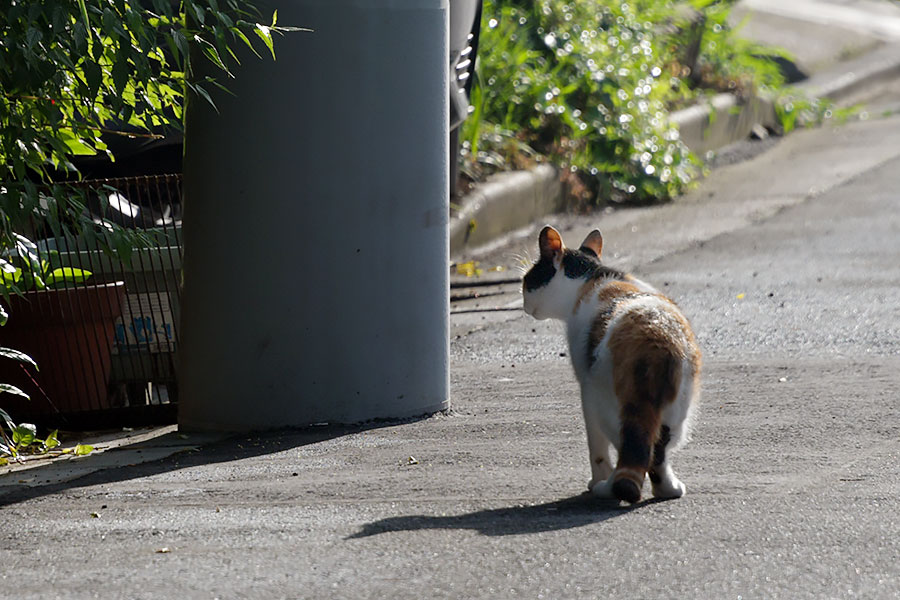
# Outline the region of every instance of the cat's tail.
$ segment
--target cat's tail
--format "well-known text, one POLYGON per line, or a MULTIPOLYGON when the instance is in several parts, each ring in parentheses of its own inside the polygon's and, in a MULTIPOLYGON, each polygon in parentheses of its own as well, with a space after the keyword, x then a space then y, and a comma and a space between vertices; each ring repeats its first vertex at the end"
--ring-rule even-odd
POLYGON ((652 459, 653 450, 661 431, 662 410, 675 400, 679 389, 681 373, 681 360, 667 349, 658 347, 644 350, 619 372, 621 376, 615 381, 617 395, 620 400, 620 418, 621 424, 619 457, 613 476, 612 494, 621 501, 635 503, 640 500, 641 489, 652 459))

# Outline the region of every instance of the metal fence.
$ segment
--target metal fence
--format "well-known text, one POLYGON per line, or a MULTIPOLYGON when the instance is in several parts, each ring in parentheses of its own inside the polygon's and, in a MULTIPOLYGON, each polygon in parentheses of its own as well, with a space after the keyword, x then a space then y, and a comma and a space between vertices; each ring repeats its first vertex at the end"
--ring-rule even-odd
POLYGON ((17 420, 28 420, 64 428, 77 429, 168 422, 175 422, 177 401, 176 362, 180 300, 180 277, 183 248, 181 237, 181 175, 159 175, 87 181, 78 184, 85 193, 87 212, 99 222, 110 221, 139 234, 140 242, 131 248, 110 249, 101 243, 103 235, 46 235, 47 227, 35 223, 33 237, 42 255, 51 257, 49 266, 65 269, 70 276, 82 270, 92 273, 85 282, 71 276, 56 290, 28 291, 24 297, 10 297, 10 320, 0 331, 0 345, 27 352, 38 362, 39 370, 5 361, 0 366, 0 381, 19 386, 32 396, 30 402, 6 397, 3 406, 17 420))

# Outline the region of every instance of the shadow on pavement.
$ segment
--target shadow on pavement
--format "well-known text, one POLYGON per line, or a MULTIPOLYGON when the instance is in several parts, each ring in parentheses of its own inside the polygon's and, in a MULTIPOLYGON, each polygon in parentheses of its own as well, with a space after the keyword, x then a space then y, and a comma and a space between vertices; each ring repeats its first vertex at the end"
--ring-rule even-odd
POLYGON ((452 516, 438 516, 412 515, 386 518, 364 525, 362 530, 345 539, 358 539, 384 533, 433 529, 465 529, 474 530, 486 536, 500 536, 529 534, 577 528, 605 521, 638 509, 646 503, 630 506, 621 506, 612 501, 599 499, 587 492, 579 495, 541 504, 488 509, 452 516))
POLYGON ((71 489, 127 481, 199 466, 228 462, 286 451, 347 435, 419 420, 418 419, 373 421, 357 425, 339 425, 236 434, 217 441, 198 445, 185 442, 177 432, 159 437, 150 441, 121 446, 104 452, 79 458, 71 462, 53 461, 26 471, 11 472, 0 477, 0 508, 71 489), (146 460, 146 455, 167 446, 174 447, 159 458, 146 460), (12 483, 27 476, 33 483, 12 483), (133 453, 144 451, 144 462, 133 453))

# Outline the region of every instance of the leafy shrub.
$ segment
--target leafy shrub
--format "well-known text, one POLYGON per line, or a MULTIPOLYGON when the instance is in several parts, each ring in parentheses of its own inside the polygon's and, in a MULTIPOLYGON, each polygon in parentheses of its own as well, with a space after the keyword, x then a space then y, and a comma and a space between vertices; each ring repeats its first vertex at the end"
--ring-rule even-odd
POLYGON ((60 265, 58 251, 42 251, 32 242, 23 236, 15 233, 16 245, 14 253, 17 258, 11 261, 0 255, 0 293, 5 297, 11 294, 21 294, 28 291, 50 289, 64 289, 76 283, 84 282, 92 276, 91 271, 60 265))
POLYGON ((108 143, 113 137, 161 138, 168 132, 181 129, 185 94, 212 103, 208 90, 233 74, 230 69, 237 61, 236 51, 243 47, 274 56, 273 34, 297 28, 276 26, 276 13, 267 26, 251 3, 234 0, 146 0, 127 2, 120 0, 46 0, 31 2, 19 0, 0 10, 0 220, 0 248, 12 247, 12 234, 33 216, 43 220, 49 211, 71 215, 72 219, 60 218, 61 223, 77 222, 84 208, 70 186, 51 185, 79 178, 72 157, 101 154, 113 157, 108 143), (196 58, 211 63, 211 76, 196 75, 196 58))
POLYGON ((0 180, 23 181, 30 171, 49 181, 54 170, 73 171, 69 156, 109 152, 103 135, 160 137, 160 128, 180 128, 185 88, 209 101, 208 86, 221 85, 212 77, 192 78, 192 66, 189 43, 218 68, 221 75, 230 76, 228 64, 233 64, 234 45, 246 45, 255 52, 250 37, 272 50, 272 31, 279 31, 273 15, 271 26, 256 22, 259 15, 251 5, 233 0, 202 0, 125 2, 121 0, 46 0, 42 2, 14 2, 0 13, 0 28, 4 41, 0 48, 0 180))
POLYGON ((777 88, 784 83, 772 57, 779 54, 738 38, 727 23, 731 2, 697 0, 690 6, 676 6, 670 2, 644 0, 622 3, 610 0, 486 0, 472 99, 473 110, 463 129, 469 171, 487 163, 501 163, 524 144, 578 176, 575 187, 584 200, 595 197, 616 202, 643 202, 672 197, 694 181, 701 165, 680 139, 677 128, 669 123, 669 112, 708 93, 724 90, 746 93, 758 87, 777 88))

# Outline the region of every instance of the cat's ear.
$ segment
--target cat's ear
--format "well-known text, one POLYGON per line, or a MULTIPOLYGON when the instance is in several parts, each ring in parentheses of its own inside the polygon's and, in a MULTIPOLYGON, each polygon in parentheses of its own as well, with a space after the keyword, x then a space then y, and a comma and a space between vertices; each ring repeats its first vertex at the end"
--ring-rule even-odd
POLYGON ((560 234, 552 226, 545 226, 541 231, 539 237, 539 247, 541 257, 554 258, 556 255, 561 254, 564 247, 560 234))
POLYGON ((591 250, 599 259, 601 256, 603 244, 603 239, 600 231, 595 229, 596 230, 591 231, 582 243, 580 248, 591 250))

